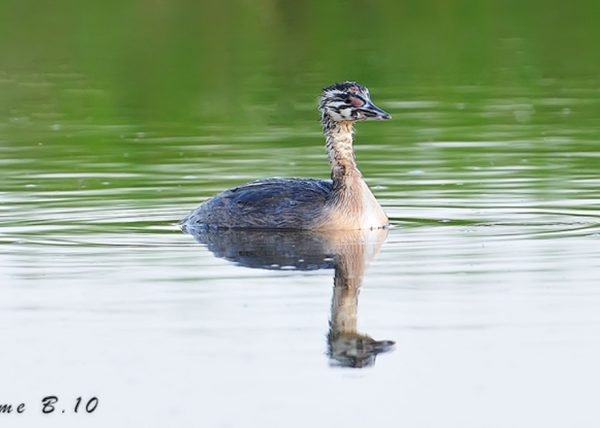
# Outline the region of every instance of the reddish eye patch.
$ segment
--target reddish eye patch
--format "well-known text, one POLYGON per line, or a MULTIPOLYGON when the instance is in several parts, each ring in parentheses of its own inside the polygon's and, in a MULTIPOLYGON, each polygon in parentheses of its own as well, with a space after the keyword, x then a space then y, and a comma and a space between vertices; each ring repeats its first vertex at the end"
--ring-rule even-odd
POLYGON ((354 97, 350 97, 350 100, 353 107, 360 107, 364 104, 362 100, 360 98, 354 97))
POLYGON ((359 91, 359 87, 357 86, 352 86, 351 85, 350 90, 355 91, 359 91))

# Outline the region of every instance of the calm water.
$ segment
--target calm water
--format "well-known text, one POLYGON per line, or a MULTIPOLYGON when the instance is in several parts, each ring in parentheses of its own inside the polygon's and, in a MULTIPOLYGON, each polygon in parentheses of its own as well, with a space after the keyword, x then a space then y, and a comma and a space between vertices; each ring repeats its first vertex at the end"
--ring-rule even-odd
POLYGON ((359 28, 365 23, 373 29, 367 35, 326 17, 358 18, 334 2, 323 10, 311 2, 302 10, 269 2, 222 6, 155 3, 99 6, 89 13, 72 4, 34 11, 17 2, 4 6, 4 62, 0 67, 0 332, 2 338, 0 403, 28 403, 24 415, 0 415, 1 426, 148 426, 265 427, 345 426, 474 427, 596 427, 600 422, 596 408, 600 382, 600 100, 598 7, 590 3, 568 8, 503 8, 504 2, 471 8, 470 2, 389 4, 365 10, 359 28), (350 77, 370 87, 375 102, 394 116, 393 122, 358 124, 357 147, 358 164, 394 224, 388 232, 333 234, 181 233, 176 222, 210 195, 230 186, 263 177, 328 177, 328 168, 315 105, 321 87, 350 77), (99 407, 91 416, 71 411, 77 397, 99 397, 99 407), (55 414, 41 415, 39 401, 50 394, 61 399, 55 414), (22 38, 19 16, 35 31, 22 38))

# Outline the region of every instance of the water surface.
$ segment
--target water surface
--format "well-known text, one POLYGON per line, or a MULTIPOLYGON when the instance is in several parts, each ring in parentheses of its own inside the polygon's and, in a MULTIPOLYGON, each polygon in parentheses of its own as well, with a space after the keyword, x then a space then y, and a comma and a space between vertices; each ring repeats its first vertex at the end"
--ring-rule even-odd
POLYGON ((353 32, 356 15, 339 6, 296 8, 275 3, 211 6, 200 12, 188 4, 96 6, 93 14, 70 4, 33 13, 14 3, 3 16, 25 16, 31 35, 19 38, 23 20, 7 20, 1 42, 7 55, 0 71, 0 332, 3 339, 1 400, 28 403, 27 414, 4 416, 12 426, 256 426, 361 426, 532 427, 597 426, 600 344, 600 102, 597 5, 512 7, 500 2, 474 8, 467 2, 392 5, 359 9, 371 32, 353 32), (216 191, 261 177, 328 177, 328 168, 315 107, 320 87, 351 77, 370 87, 375 102, 394 116, 393 122, 359 124, 356 149, 360 167, 393 224, 386 236, 196 236, 180 232, 177 221, 216 191), (45 395, 57 395, 69 410, 76 397, 100 397, 99 409, 91 415, 40 415, 38 402, 45 395), (341 16, 333 24, 326 14, 341 16))

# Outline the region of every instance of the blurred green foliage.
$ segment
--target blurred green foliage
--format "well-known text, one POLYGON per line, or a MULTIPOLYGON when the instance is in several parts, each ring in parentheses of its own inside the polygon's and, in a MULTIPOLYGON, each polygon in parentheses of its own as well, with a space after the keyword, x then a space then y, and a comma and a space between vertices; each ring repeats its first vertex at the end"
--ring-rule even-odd
POLYGON ((596 1, 501 0, 315 1, 250 0, 198 1, 136 0, 122 1, 54 1, 4 0, 0 5, 0 45, 2 56, 0 71, 6 80, 23 79, 54 84, 29 90, 1 87, 0 101, 3 113, 34 102, 73 118, 93 117, 95 121, 113 122, 122 117, 138 120, 195 120, 253 124, 285 123, 299 116, 296 105, 313 104, 320 88, 334 81, 352 79, 385 90, 388 97, 416 96, 461 99, 470 95, 454 93, 457 85, 492 85, 501 97, 506 87, 535 85, 542 79, 597 79, 600 68, 600 3, 596 1), (90 90, 89 97, 74 97, 73 91, 90 90), (275 107, 268 111, 259 108, 267 102, 275 107))
POLYGON ((386 124, 365 123, 359 125, 358 158, 365 175, 387 187, 389 200, 398 201, 414 190, 416 199, 434 198, 442 183, 456 183, 455 196, 476 197, 518 183, 543 198, 576 188, 582 198, 595 191, 600 163, 600 3, 596 1, 515 0, 303 1, 249 0, 203 1, 133 0, 127 1, 5 0, 0 3, 0 173, 5 191, 33 188, 40 190, 125 188, 154 198, 156 189, 178 189, 195 198, 244 181, 265 176, 327 176, 328 171, 315 104, 321 88, 335 81, 354 79, 370 87, 375 101, 395 116, 386 124), (428 181, 409 172, 427 169, 428 181))

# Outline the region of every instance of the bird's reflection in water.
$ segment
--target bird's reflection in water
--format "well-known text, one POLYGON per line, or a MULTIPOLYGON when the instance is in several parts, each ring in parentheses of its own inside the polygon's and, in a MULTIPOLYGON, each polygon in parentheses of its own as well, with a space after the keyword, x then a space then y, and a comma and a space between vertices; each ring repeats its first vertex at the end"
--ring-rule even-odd
POLYGON ((334 282, 328 338, 328 353, 331 364, 347 367, 361 368, 373 365, 378 354, 392 349, 394 342, 386 340, 378 341, 357 332, 357 315, 358 295, 365 271, 369 263, 378 252, 387 235, 387 230, 330 232, 242 230, 216 230, 208 228, 184 230, 209 249, 217 257, 224 258, 242 266, 274 270, 280 269, 299 270, 334 269, 334 282))

